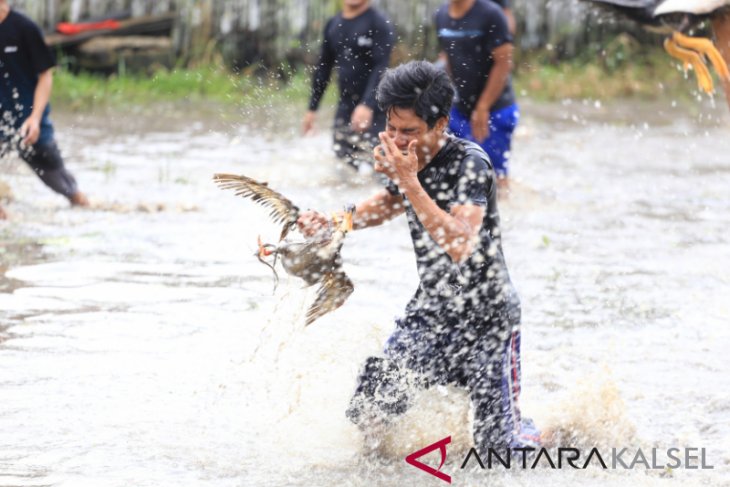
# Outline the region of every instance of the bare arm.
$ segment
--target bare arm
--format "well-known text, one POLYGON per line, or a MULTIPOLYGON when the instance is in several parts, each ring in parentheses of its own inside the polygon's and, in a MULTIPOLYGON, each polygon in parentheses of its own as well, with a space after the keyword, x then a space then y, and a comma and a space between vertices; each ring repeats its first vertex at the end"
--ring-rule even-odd
POLYGON ((489 128, 488 124, 491 107, 499 97, 504 89, 512 69, 513 63, 512 59, 513 51, 513 46, 509 42, 496 48, 491 54, 494 60, 494 63, 488 77, 487 83, 478 100, 471 117, 472 130, 474 137, 477 141, 482 142, 489 134, 489 128))
POLYGON ((424 226, 432 238, 451 258, 455 263, 460 263, 467 259, 473 251, 475 240, 480 230, 484 215, 484 209, 475 205, 462 205, 454 206, 449 213, 441 209, 427 194, 417 179, 403 181, 401 188, 411 204, 419 220, 424 226))
POLYGON ((484 208, 470 204, 453 206, 450 212, 443 211, 426 192, 417 177, 418 159, 416 153, 416 140, 409 144, 407 155, 402 153, 391 138, 381 132, 380 139, 384 154, 376 150, 375 157, 377 161, 376 170, 385 174, 398 184, 400 190, 407 198, 418 218, 433 239, 451 258, 454 262, 460 263, 470 256, 473 250, 475 239, 480 231, 484 215, 484 208))
MULTIPOLYGON (((357 205, 353 221, 353 229, 361 229, 380 225, 396 217, 404 212, 403 197, 399 195, 393 195, 384 189, 357 205)), ((308 237, 330 229, 331 219, 321 213, 313 211, 306 211, 300 216, 297 223, 301 232, 308 237)), ((341 218, 342 211, 334 214, 341 218)))
POLYGON ((38 139, 40 135, 40 124, 43 113, 49 101, 52 88, 53 77, 52 68, 39 74, 38 81, 35 90, 32 111, 30 115, 21 126, 20 133, 24 143, 28 145, 33 145, 38 139))
POLYGON ((516 22, 514 14, 512 9, 510 8, 504 8, 503 11, 507 20, 509 32, 513 35, 515 34, 516 30, 516 22))
POLYGON ((386 190, 382 190, 357 205, 353 225, 353 229, 361 229, 380 225, 405 212, 402 195, 393 195, 386 190))

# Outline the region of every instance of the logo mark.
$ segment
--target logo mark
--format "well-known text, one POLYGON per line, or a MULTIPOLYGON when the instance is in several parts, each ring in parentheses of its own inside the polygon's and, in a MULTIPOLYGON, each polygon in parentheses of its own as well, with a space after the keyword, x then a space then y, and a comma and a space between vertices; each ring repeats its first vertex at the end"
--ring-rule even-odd
POLYGON ((450 484, 452 480, 450 476, 440 471, 441 468, 445 462, 447 454, 446 451, 446 445, 451 442, 451 436, 448 436, 422 449, 412 453, 405 458, 406 462, 411 465, 450 484), (441 461, 439 467, 436 469, 417 460, 419 458, 437 449, 439 449, 441 456, 441 461))
POLYGON ((372 47, 373 45, 373 39, 365 36, 359 36, 357 39, 357 43, 359 47, 372 47))

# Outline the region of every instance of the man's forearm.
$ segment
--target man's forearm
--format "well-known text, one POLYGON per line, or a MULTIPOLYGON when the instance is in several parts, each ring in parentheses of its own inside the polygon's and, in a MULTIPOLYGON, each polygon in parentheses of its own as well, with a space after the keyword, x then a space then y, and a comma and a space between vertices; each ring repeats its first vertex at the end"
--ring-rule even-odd
POLYGON ((404 212, 402 197, 392 195, 385 190, 364 201, 357 205, 353 223, 353 229, 361 229, 380 225, 404 212))
POLYGON ((414 181, 403 185, 401 189, 407 197, 419 220, 424 226, 434 241, 445 250, 454 262, 460 262, 471 253, 472 247, 471 238, 472 230, 469 225, 441 209, 429 196, 418 182, 414 181))
POLYGON ((49 102, 52 89, 52 68, 45 71, 39 75, 37 84, 34 93, 33 105, 30 117, 40 122, 40 120, 45 109, 49 102))
POLYGON ((510 8, 504 8, 503 11, 507 20, 508 28, 510 33, 514 36, 514 35, 516 31, 516 20, 512 9, 510 8))
POLYGON ((512 67, 512 63, 511 58, 496 59, 486 85, 477 102, 476 109, 490 111, 492 106, 500 96, 508 80, 512 67))

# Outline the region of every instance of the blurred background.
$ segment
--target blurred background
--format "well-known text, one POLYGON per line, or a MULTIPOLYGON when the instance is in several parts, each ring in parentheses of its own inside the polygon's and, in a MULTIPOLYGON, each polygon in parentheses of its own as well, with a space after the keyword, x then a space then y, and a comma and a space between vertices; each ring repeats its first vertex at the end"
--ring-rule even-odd
MULTIPOLYGON (((47 41, 58 50, 62 64, 72 70, 84 69, 108 73, 144 72, 148 74, 178 68, 224 65, 234 73, 273 77, 288 82, 316 61, 324 22, 340 8, 340 2, 324 0, 125 0, 15 0, 12 4, 26 13, 52 35, 59 22, 82 22, 110 18, 127 19, 122 29, 99 36, 95 35, 67 36, 50 35, 47 41)), ((516 41, 516 85, 532 96, 545 99, 557 99, 568 96, 631 96, 654 97, 683 84, 680 77, 659 75, 676 69, 676 64, 660 53, 662 38, 644 31, 636 24, 577 0, 515 0, 512 4, 517 26, 516 41), (669 85, 653 82, 659 78, 669 85)), ((417 58, 436 59, 437 46, 432 17, 440 1, 405 2, 394 0, 377 0, 372 3, 383 10, 394 23, 399 38, 391 63, 417 58)), ((707 34, 708 26, 700 24, 694 33, 707 34)))

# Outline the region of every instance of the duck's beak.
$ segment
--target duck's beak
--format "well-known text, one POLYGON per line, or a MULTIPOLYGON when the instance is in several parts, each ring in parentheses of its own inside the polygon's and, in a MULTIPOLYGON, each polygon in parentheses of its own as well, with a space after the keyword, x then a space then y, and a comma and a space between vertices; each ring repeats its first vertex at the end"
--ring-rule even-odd
POLYGON ((258 245, 258 255, 259 259, 262 259, 272 254, 274 252, 267 248, 267 245, 263 243, 260 236, 259 235, 257 239, 258 245))

